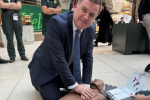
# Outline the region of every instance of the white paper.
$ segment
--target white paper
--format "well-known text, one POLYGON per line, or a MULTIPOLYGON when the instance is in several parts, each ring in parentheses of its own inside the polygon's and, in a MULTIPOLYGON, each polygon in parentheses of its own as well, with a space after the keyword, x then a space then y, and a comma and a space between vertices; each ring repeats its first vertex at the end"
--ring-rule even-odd
POLYGON ((142 89, 145 84, 147 80, 147 77, 144 75, 139 74, 137 73, 133 73, 131 77, 127 83, 125 87, 118 88, 107 91, 107 95, 108 93, 109 97, 114 98, 111 100, 121 100, 129 97, 135 95, 135 93, 141 90, 142 90, 142 89))

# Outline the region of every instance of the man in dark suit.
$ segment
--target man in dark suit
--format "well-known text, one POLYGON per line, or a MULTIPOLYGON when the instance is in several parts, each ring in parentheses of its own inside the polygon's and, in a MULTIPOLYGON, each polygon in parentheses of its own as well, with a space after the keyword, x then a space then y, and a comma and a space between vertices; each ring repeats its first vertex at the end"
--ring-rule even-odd
POLYGON ((121 21, 118 22, 118 24, 125 24, 124 19, 124 17, 121 17, 121 21))
POLYGON ((91 79, 92 75, 93 57, 92 55, 93 49, 93 39, 95 32, 95 28, 94 24, 92 24, 94 20, 100 12, 100 8, 101 2, 100 0, 79 0, 77 8, 72 12, 67 12, 57 15, 53 17, 49 20, 47 33, 44 40, 37 50, 35 52, 33 56, 33 58, 29 65, 31 80, 34 87, 38 88, 43 99, 46 100, 57 100, 61 97, 59 88, 62 87, 66 87, 69 89, 74 89, 77 93, 81 94, 81 98, 84 99, 92 98, 93 96, 92 91, 90 88, 91 79), (83 66, 82 77, 79 75, 81 75, 80 68, 80 59, 82 59, 83 66), (78 45, 76 44, 79 43, 78 45))

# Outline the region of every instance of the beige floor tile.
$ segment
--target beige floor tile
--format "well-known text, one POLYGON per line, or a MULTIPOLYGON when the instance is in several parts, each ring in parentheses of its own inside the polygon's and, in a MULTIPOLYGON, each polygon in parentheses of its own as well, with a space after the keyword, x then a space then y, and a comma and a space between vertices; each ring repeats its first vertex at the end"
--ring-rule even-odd
MULTIPOLYGON (((112 50, 112 46, 107 46, 107 43, 104 44, 100 43, 98 44, 99 46, 98 47, 94 47, 93 54, 93 72, 92 79, 101 79, 107 84, 119 87, 125 86, 132 74, 135 72, 143 73, 144 70, 146 65, 150 63, 150 55, 146 54, 142 54, 124 55, 115 51, 112 50)), ((26 56, 30 59, 26 63, 25 61, 21 61, 17 49, 15 45, 16 51, 16 61, 13 63, 4 64, 0 64, 0 100, 42 100, 39 93, 33 87, 31 83, 28 66, 36 49, 38 48, 42 41, 37 41, 33 44, 25 45, 26 52, 26 56)), ((0 48, 0 56, 5 59, 9 59, 7 52, 7 48, 0 48)), ((144 88, 149 88, 150 86, 150 73, 148 72, 145 73, 148 78, 148 80, 145 85, 144 88)))
POLYGON ((17 85, 13 92, 10 96, 8 100, 42 100, 42 99, 38 91, 35 90, 31 83, 30 79, 21 79, 17 85))
POLYGON ((15 87, 17 84, 19 80, 18 79, 14 79, 12 80, 0 80, 0 100, 7 100, 15 88, 15 87))

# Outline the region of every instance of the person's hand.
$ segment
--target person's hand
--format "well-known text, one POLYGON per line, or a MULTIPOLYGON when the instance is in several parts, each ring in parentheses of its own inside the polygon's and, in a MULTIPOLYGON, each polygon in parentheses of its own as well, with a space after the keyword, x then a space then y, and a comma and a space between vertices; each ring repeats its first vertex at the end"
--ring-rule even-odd
POLYGON ((143 21, 140 21, 140 24, 141 22, 144 28, 145 26, 145 25, 143 21))
POLYGON ((16 5, 16 3, 12 2, 11 1, 12 6, 16 5))
POLYGON ((81 94, 81 99, 85 99, 83 100, 88 99, 93 97, 93 95, 92 90, 87 86, 86 86, 82 84, 78 84, 74 89, 76 92, 81 94))
POLYGON ((136 100, 145 100, 146 96, 144 95, 137 94, 139 95, 131 96, 136 100))
POLYGON ((3 0, 0 0, 0 3, 4 3, 3 0))

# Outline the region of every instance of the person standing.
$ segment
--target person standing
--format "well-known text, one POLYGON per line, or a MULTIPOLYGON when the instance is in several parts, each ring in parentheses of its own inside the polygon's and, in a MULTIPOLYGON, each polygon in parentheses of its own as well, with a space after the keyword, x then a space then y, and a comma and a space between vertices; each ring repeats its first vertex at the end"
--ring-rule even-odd
POLYGON ((111 16, 109 12, 106 7, 106 3, 104 2, 102 2, 102 11, 101 12, 96 19, 98 20, 99 29, 98 34, 98 35, 95 42, 93 43, 95 43, 94 46, 97 47, 98 46, 98 42, 107 43, 108 41, 109 44, 107 45, 111 45, 112 43, 112 33, 113 21, 111 16))
POLYGON ((121 21, 118 22, 118 24, 125 24, 124 19, 124 17, 121 17, 121 21))
POLYGON ((31 83, 32 81, 33 86, 39 90, 43 100, 59 100, 61 97, 59 88, 66 87, 69 89, 74 89, 77 93, 81 94, 81 98, 84 99, 92 98, 93 96, 91 88, 90 90, 90 85, 92 76, 93 56, 92 54, 93 50, 93 40, 95 32, 95 26, 93 23, 95 18, 96 18, 100 11, 101 6, 100 8, 101 3, 100 0, 79 0, 77 8, 73 12, 71 11, 60 14, 55 16, 51 18, 48 24, 47 33, 41 45, 37 49, 34 54, 32 60, 28 66, 30 71, 31 83), (83 67, 82 73, 83 72, 82 76, 81 77, 80 64, 80 59, 82 59, 83 67))
MULTIPOLYGON (((148 47, 149 51, 147 52, 150 52, 150 0, 141 0, 138 11, 139 17, 139 22, 143 24, 142 25, 146 28, 148 34, 149 40, 149 49, 148 47)), ((148 64, 145 69, 145 71, 149 71, 150 69, 150 64, 148 64)))
POLYGON ((131 23, 137 23, 138 14, 138 10, 139 6, 141 0, 133 0, 132 3, 132 16, 130 22, 131 23))
POLYGON ((0 5, 2 12, 2 27, 3 31, 6 36, 7 42, 7 50, 10 58, 9 62, 12 63, 15 61, 16 53, 15 55, 15 50, 13 42, 13 38, 14 34, 14 32, 16 37, 18 50, 21 58, 21 60, 26 61, 28 61, 28 59, 25 55, 25 50, 22 39, 22 27, 21 18, 19 12, 19 11, 21 8, 21 4, 20 0, 3 0, 2 2, 1 0, 1 5, 0 5))
POLYGON ((45 36, 46 35, 47 27, 48 22, 51 17, 57 14, 60 14, 62 9, 61 9, 59 0, 41 0, 41 4, 42 14, 42 34, 45 36))

